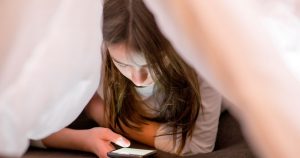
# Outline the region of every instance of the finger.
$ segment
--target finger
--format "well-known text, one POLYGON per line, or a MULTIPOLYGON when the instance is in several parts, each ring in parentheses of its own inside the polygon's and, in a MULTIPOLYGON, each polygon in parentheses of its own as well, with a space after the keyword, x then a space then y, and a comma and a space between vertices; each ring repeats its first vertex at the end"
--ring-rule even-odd
POLYGON ((108 158, 107 153, 111 151, 115 150, 115 148, 110 142, 106 142, 101 148, 101 150, 99 156, 101 158, 108 158))
POLYGON ((107 129, 105 133, 105 139, 110 141, 122 147, 129 147, 130 145, 130 141, 125 138, 122 136, 114 132, 109 129, 107 129))
POLYGON ((109 142, 108 152, 115 150, 115 147, 110 143, 109 142))
POLYGON ((130 145, 130 141, 127 139, 119 135, 120 137, 112 141, 114 143, 122 147, 129 147, 130 145))

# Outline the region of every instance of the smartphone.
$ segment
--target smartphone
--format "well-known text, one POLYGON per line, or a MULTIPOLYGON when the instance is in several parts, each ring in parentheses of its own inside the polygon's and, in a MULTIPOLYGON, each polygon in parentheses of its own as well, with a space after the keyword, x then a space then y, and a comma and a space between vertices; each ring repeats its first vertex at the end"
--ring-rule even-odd
POLYGON ((137 149, 135 148, 119 148, 121 149, 114 150, 110 152, 107 153, 108 156, 112 158, 148 158, 154 156, 155 153, 156 155, 156 150, 137 149))

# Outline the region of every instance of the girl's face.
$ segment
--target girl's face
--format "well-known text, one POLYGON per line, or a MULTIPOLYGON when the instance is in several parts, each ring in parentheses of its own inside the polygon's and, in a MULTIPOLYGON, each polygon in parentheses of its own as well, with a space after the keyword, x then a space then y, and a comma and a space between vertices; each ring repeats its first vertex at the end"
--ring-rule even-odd
POLYGON ((140 53, 133 51, 130 49, 124 44, 113 44, 108 46, 109 53, 112 59, 114 64, 121 73, 130 80, 137 86, 141 87, 145 87, 150 85, 154 83, 152 76, 150 75, 149 68, 146 61, 145 57, 140 53))

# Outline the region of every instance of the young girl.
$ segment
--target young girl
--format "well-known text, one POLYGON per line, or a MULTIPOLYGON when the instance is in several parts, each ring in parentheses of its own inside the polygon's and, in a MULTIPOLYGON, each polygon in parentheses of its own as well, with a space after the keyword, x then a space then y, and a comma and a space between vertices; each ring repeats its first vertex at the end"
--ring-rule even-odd
POLYGON ((118 133, 129 138, 156 148, 163 151, 180 155, 190 155, 209 152, 213 150, 217 132, 221 103, 221 96, 202 79, 195 72, 177 53, 170 43, 163 35, 156 24, 154 16, 150 12, 145 5, 142 0, 104 0, 103 13, 103 66, 102 79, 100 93, 102 95, 95 94, 86 109, 87 114, 97 122, 101 127, 85 130, 79 130, 64 129, 54 134, 43 140, 44 146, 75 149, 93 152, 101 157, 106 157, 106 153, 114 148, 109 142, 114 142, 122 146, 128 146, 129 142, 123 137, 115 133, 118 133))

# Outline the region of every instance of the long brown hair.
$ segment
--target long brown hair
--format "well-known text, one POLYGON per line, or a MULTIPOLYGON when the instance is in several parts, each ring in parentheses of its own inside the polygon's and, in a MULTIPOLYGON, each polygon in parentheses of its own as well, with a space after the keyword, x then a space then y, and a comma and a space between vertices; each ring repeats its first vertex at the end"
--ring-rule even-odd
POLYGON ((174 129, 165 134, 174 134, 174 140, 177 139, 176 134, 180 131, 181 143, 177 152, 180 153, 185 145, 186 139, 192 134, 199 111, 201 107, 201 102, 198 77, 196 73, 178 54, 167 39, 163 35, 160 31, 155 21, 154 17, 144 4, 142 0, 105 0, 103 10, 103 43, 102 47, 103 63, 103 89, 105 108, 105 117, 107 121, 107 126, 115 130, 120 130, 125 133, 121 126, 122 125, 139 130, 139 125, 143 124, 147 121, 155 121, 161 123, 165 123, 174 129), (160 110, 156 111, 157 115, 153 116, 147 110, 135 89, 134 84, 120 73, 113 63, 108 51, 107 45, 112 44, 118 44, 123 42, 131 48, 143 53, 151 71, 152 76, 155 76, 155 92, 154 97, 160 100, 160 110))

